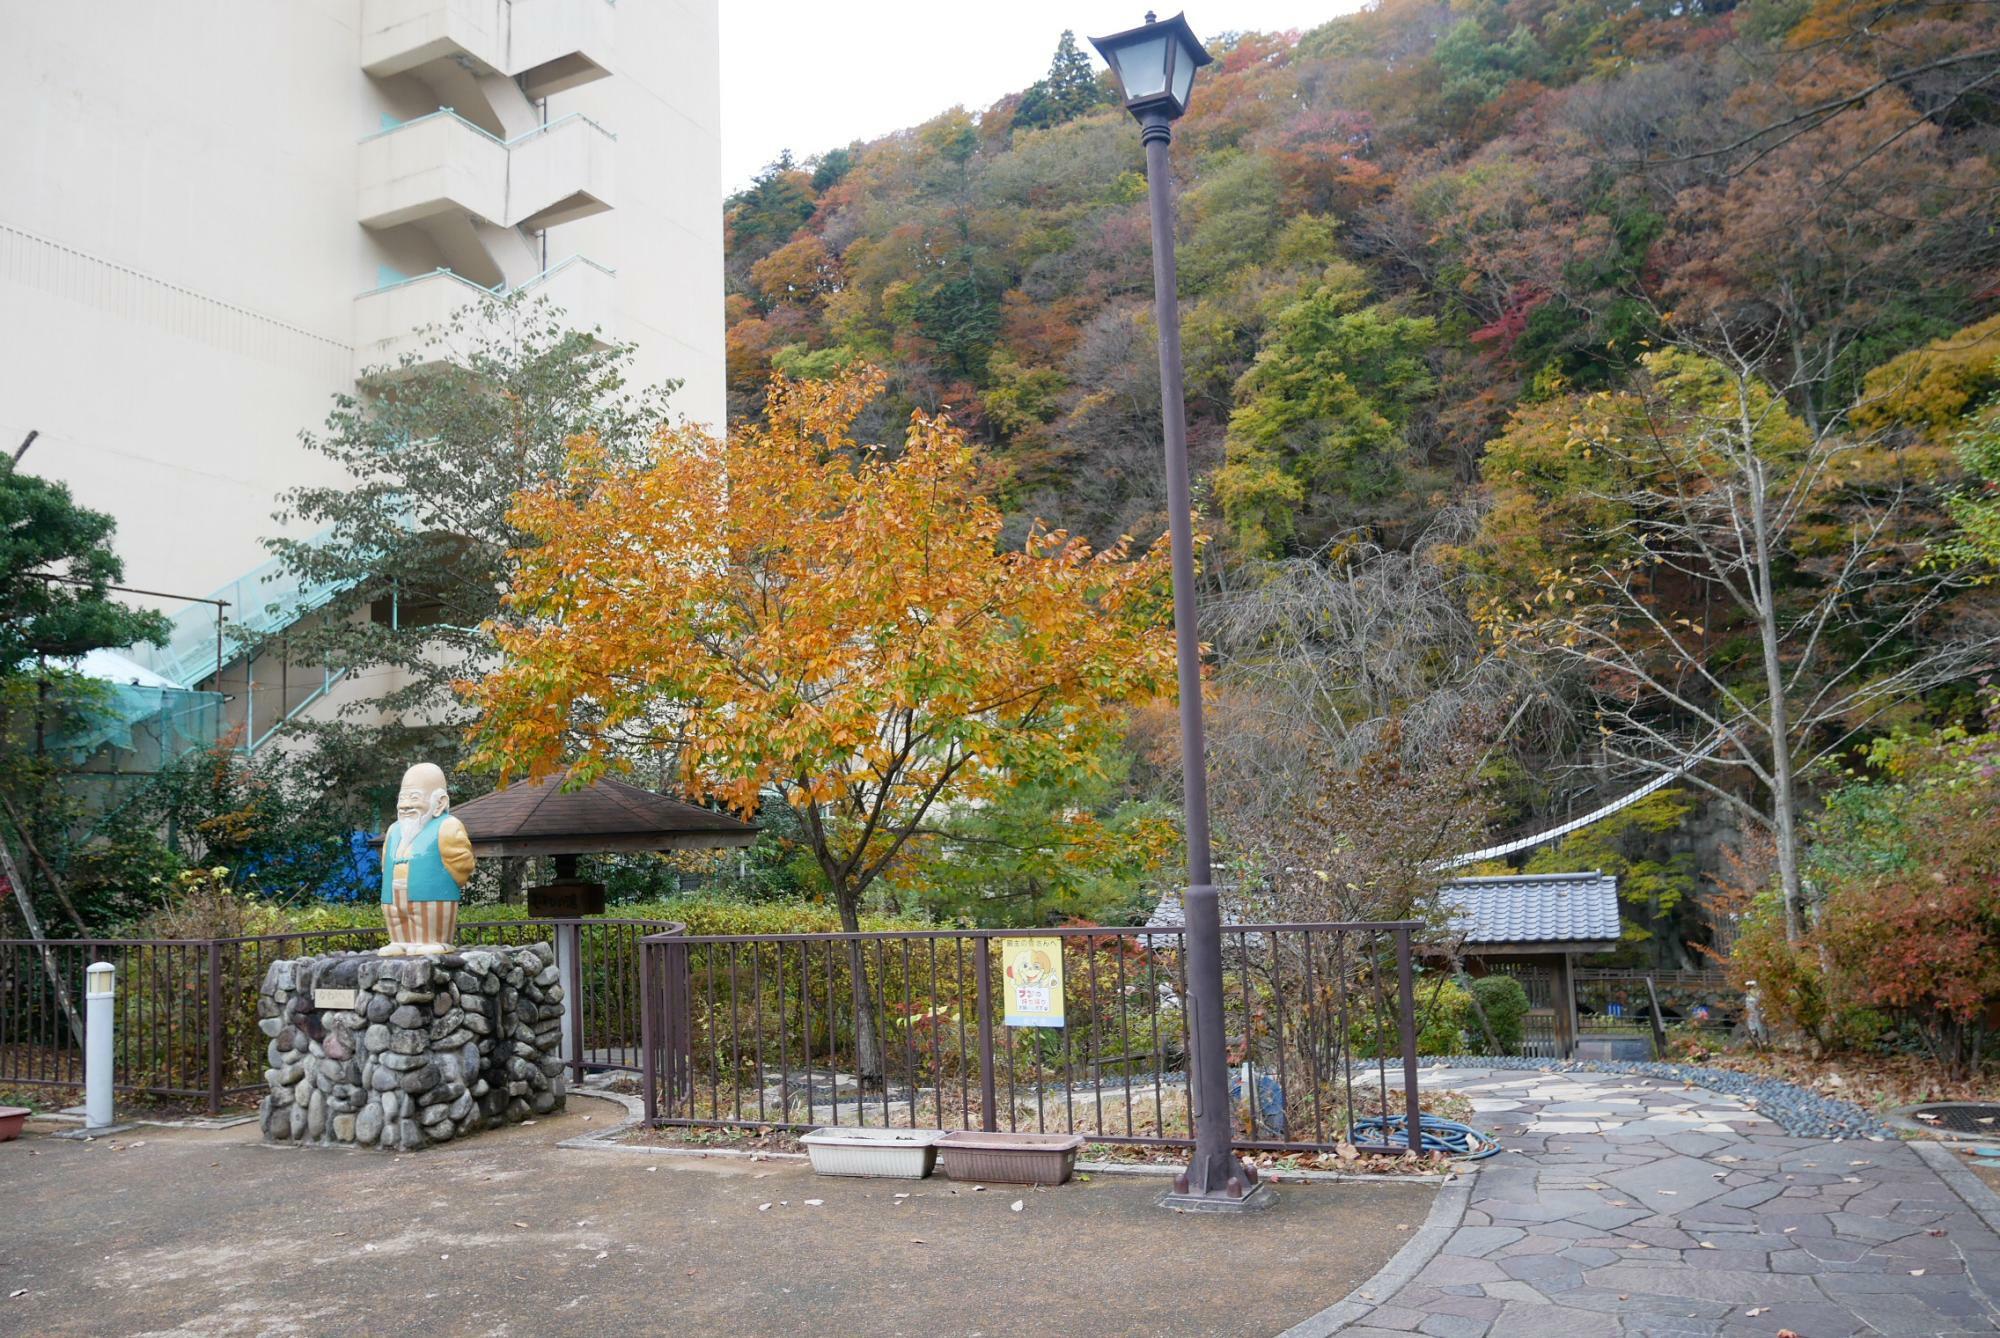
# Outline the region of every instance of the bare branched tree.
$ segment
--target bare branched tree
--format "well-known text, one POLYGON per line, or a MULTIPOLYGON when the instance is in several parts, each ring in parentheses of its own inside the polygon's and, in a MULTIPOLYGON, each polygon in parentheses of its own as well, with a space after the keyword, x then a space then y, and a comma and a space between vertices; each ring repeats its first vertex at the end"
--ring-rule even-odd
POLYGON ((1762 351, 1713 326, 1700 333, 1701 354, 1683 348, 1648 358, 1649 381, 1634 393, 1592 398, 1569 425, 1563 452, 1600 462, 1579 502, 1563 559, 1543 572, 1539 593, 1526 603, 1483 610, 1549 661, 1570 666, 1591 688, 1606 755, 1641 771, 1679 771, 1772 838, 1790 933, 1797 937, 1805 917, 1799 857, 1802 772, 1849 744, 1890 708, 1976 674, 2000 652, 2000 626, 1962 599, 1977 573, 1938 559, 1931 541, 1942 523, 1936 486, 1912 478, 1893 451, 1846 431, 1839 419, 1810 428, 1787 406, 1791 388, 1761 380, 1762 351))
POLYGON ((1279 918, 1346 919, 1424 915, 1445 874, 1440 863, 1480 842, 1490 814, 1481 766, 1500 746, 1545 742, 1562 731, 1566 714, 1558 697, 1524 659, 1499 656, 1468 613, 1464 572, 1444 554, 1477 523, 1470 510, 1449 509, 1414 552, 1400 552, 1352 539, 1309 557, 1224 568, 1204 626, 1218 656, 1210 748, 1220 829, 1239 868, 1246 910, 1279 918))

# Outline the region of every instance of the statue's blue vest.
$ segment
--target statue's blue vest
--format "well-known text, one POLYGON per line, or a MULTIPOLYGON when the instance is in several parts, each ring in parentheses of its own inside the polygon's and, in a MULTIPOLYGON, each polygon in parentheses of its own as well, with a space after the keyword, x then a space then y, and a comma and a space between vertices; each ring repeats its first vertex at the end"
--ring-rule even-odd
MULTIPOLYGON (((443 861, 439 849, 439 832, 445 817, 438 815, 428 820, 411 843, 407 884, 409 902, 457 901, 461 891, 443 861)), ((385 836, 383 857, 382 902, 387 905, 394 902, 394 867, 400 860, 400 825, 392 825, 385 836)))

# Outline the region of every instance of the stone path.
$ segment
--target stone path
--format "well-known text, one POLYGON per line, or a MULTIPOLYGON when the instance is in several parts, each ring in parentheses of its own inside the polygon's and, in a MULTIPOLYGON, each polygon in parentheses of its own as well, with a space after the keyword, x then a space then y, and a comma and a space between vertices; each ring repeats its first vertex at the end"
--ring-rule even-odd
POLYGON ((1787 1329, 1804 1338, 2000 1332, 2000 1238, 1911 1146, 1889 1141, 1792 1138, 1739 1100, 1658 1080, 1607 1074, 1435 1070, 1423 1080, 1472 1097, 1479 1125, 1500 1136, 1506 1150, 1482 1165, 1461 1223, 1422 1271, 1343 1332, 1356 1337, 1415 1332, 1450 1338, 1622 1335, 1775 1335, 1787 1329))

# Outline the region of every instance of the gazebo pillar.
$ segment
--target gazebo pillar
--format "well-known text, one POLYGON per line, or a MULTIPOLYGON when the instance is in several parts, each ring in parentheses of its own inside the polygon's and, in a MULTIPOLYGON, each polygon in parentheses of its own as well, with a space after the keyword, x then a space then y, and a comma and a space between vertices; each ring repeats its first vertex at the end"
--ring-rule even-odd
POLYGON ((1573 971, 1574 953, 1564 952, 1556 957, 1554 1013, 1556 1022, 1558 1058, 1573 1059, 1576 1050, 1579 1028, 1573 971))

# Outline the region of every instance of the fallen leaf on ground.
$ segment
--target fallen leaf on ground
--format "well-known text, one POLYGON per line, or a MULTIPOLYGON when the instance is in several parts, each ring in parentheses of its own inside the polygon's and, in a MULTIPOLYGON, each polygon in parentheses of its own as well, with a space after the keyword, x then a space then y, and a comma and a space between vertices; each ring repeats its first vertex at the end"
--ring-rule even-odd
POLYGON ((824 1199, 813 1198, 815 1199, 808 1199, 803 1201, 806 1206, 823 1206, 824 1199))
POLYGON ((27 1289, 23 1288, 14 1290, 9 1293, 9 1299, 17 1299, 27 1295, 27 1289))
POLYGON ((515 1228, 526 1229, 528 1225, 526 1222, 520 1221, 515 1221, 510 1224, 515 1228))
POLYGON ((1926 1270, 1922 1268, 1918 1268, 1909 1270, 1909 1275, 1913 1277, 1919 1277, 1924 1276, 1926 1270))
POLYGON ((1752 1307, 1745 1313, 1750 1317, 1756 1317, 1768 1312, 1771 1307, 1765 1306, 1760 1307, 1752 1307))
POLYGON ((1011 1211, 1018 1212, 1022 1211, 1024 1207, 1024 1200, 1015 1200, 1010 1206, 1011 1211))
POLYGON ((758 1210, 759 1212, 767 1211, 771 1208, 772 1204, 768 1202, 759 1205, 758 1210))

